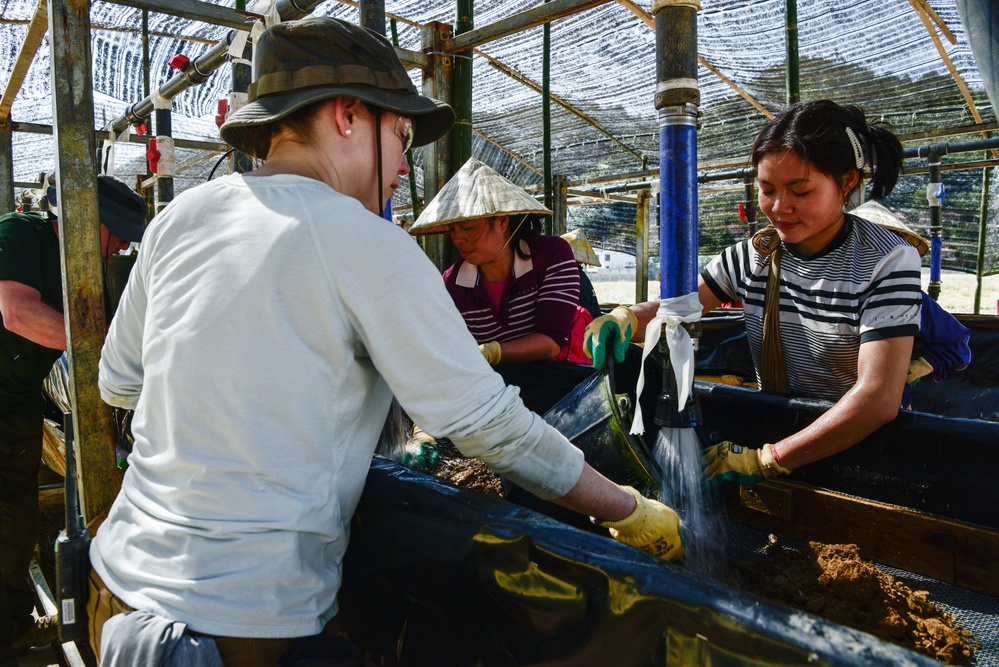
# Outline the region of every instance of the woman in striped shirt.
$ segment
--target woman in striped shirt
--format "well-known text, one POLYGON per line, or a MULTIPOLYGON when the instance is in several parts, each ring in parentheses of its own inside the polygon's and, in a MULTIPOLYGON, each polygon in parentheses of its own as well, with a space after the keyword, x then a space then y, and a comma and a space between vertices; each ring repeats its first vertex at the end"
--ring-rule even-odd
MULTIPOLYGON (((880 199, 890 194, 902 169, 902 146, 896 137, 878 124, 869 125, 860 109, 824 100, 794 104, 768 124, 755 141, 752 157, 759 181, 759 204, 771 224, 752 238, 729 247, 702 271, 697 292, 705 314, 727 300, 743 302, 748 338, 762 390, 823 398, 836 402, 821 418, 795 434, 759 449, 738 449, 727 441, 706 449, 702 460, 709 483, 727 479, 749 484, 826 457, 850 447, 897 416, 920 315, 920 254, 900 234, 845 212, 846 202, 867 175, 872 180, 871 199, 880 199)), ((646 302, 593 321, 585 341, 597 360, 600 346, 617 346, 633 332, 641 334, 658 309, 658 302, 646 302)))

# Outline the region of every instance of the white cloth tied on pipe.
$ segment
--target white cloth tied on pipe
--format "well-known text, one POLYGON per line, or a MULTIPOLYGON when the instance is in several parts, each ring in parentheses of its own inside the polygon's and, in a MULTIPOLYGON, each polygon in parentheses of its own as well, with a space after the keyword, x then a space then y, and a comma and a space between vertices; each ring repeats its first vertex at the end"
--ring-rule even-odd
POLYGON ((155 110, 172 110, 172 98, 165 97, 158 88, 150 93, 150 99, 155 110))
POLYGON ((234 36, 228 50, 228 54, 233 62, 248 62, 242 57, 248 37, 252 39, 254 44, 259 36, 265 29, 281 22, 276 0, 260 0, 247 10, 252 13, 261 15, 265 18, 263 22, 256 20, 249 31, 239 30, 234 36))
POLYGON ((683 409, 690 396, 694 374, 694 348, 692 339, 682 324, 700 321, 702 308, 696 293, 689 293, 679 297, 661 299, 659 308, 656 315, 646 326, 644 348, 636 390, 635 415, 630 434, 642 434, 645 430, 641 407, 640 397, 644 387, 644 362, 654 348, 662 330, 669 350, 670 360, 678 390, 678 411, 683 409))
POLYGON ((176 165, 175 142, 173 137, 167 136, 157 136, 157 149, 160 153, 160 157, 157 165, 157 175, 160 177, 172 177, 176 176, 176 165))

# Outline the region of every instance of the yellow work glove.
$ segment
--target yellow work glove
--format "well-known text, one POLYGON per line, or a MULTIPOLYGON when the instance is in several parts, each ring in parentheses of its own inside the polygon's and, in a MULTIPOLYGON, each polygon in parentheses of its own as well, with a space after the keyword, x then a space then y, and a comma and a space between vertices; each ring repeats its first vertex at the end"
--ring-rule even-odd
POLYGON ((910 361, 906 382, 909 384, 914 384, 921 378, 933 372, 933 366, 922 357, 910 361))
POLYGON ((723 481, 732 481, 742 484, 750 485, 780 474, 790 474, 790 470, 782 466, 775 460, 772 444, 766 444, 760 449, 743 448, 728 441, 724 441, 716 445, 702 450, 701 463, 706 486, 713 486, 723 481))
POLYGON ((631 340, 638 327, 638 321, 636 316, 630 308, 623 306, 617 306, 609 313, 596 318, 587 325, 584 331, 583 349, 586 356, 592 359, 594 367, 598 370, 603 370, 606 361, 607 348, 611 347, 616 363, 622 363, 631 340))
POLYGON ((436 438, 427 433, 414 423, 413 428, 413 434, 403 447, 402 463, 407 466, 423 472, 427 472, 435 469, 439 461, 439 455, 436 445, 436 438))
POLYGON ((684 546, 679 532, 680 522, 676 512, 660 502, 646 498, 633 488, 628 486, 621 487, 636 499, 636 508, 622 520, 601 522, 600 525, 608 528, 612 538, 667 561, 677 561, 684 555, 684 546))
POLYGON ((480 352, 481 352, 486 360, 491 366, 495 366, 500 363, 502 354, 500 343, 495 341, 492 341, 488 343, 479 345, 480 352))

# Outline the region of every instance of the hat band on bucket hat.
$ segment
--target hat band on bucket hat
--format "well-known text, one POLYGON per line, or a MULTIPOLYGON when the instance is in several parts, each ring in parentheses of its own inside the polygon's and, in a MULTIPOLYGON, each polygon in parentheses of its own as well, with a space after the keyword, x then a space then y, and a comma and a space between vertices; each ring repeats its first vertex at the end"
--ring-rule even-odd
MULTIPOLYGON (((366 85, 378 88, 405 88, 407 84, 412 85, 408 78, 403 84, 396 73, 388 71, 373 71, 367 68, 352 65, 338 66, 320 66, 305 67, 299 70, 274 72, 262 76, 248 86, 248 99, 253 102, 260 96, 277 94, 321 86, 336 85, 366 85)), ((415 86, 412 91, 416 95, 415 86)))

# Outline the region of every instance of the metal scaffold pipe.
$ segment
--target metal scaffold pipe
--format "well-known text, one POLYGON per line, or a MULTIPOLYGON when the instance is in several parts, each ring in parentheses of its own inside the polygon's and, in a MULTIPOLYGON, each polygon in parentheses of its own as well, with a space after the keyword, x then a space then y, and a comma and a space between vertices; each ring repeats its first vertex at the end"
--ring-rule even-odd
POLYGON ((931 149, 928 157, 929 175, 929 182, 927 186, 927 199, 930 209, 930 278, 927 290, 928 295, 936 301, 941 291, 942 229, 942 213, 941 209, 944 196, 944 187, 941 179, 940 156, 936 151, 931 149))
MULTIPOLYGON (((172 99, 185 90, 206 81, 211 73, 230 60, 228 51, 237 31, 232 29, 220 42, 198 58, 191 61, 185 69, 158 88, 156 92, 129 106, 123 114, 111 122, 110 129, 117 135, 124 131, 128 126, 142 123, 155 109, 154 98, 158 96, 167 99, 172 99)), ((280 0, 277 8, 282 20, 291 20, 301 18, 310 14, 323 0, 305 0, 301 3, 291 0, 280 0)))

